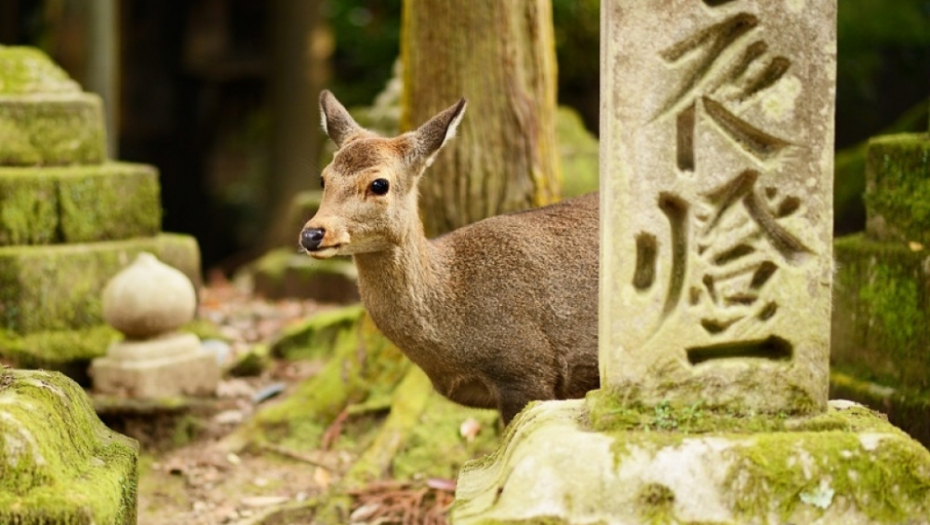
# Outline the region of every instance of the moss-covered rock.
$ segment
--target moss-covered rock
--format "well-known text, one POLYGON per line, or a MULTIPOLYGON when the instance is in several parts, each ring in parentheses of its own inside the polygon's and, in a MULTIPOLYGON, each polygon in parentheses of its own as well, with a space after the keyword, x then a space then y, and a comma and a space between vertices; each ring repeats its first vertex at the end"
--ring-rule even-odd
POLYGON ((869 143, 866 165, 867 185, 865 199, 868 219, 867 231, 871 237, 880 240, 903 241, 915 241, 930 246, 930 133, 893 135, 874 138, 869 143))
POLYGON ((927 447, 930 447, 930 391, 904 387, 893 388, 857 378, 855 374, 849 374, 834 369, 831 373, 830 395, 835 398, 849 399, 863 404, 886 415, 891 423, 897 426, 927 447))
POLYGON ((45 246, 22 246, 0 247, 0 328, 20 334, 26 334, 44 331, 67 330, 102 324, 101 303, 101 291, 108 280, 120 270, 134 260, 137 254, 144 251, 151 252, 164 262, 179 269, 198 286, 200 282, 200 256, 196 240, 188 236, 163 234, 155 237, 97 243, 45 246))
POLYGON ((18 368, 54 370, 63 373, 83 386, 90 386, 90 380, 86 370, 93 359, 104 356, 110 344, 121 337, 119 333, 105 324, 77 330, 44 331, 23 335, 0 329, 0 356, 12 361, 18 368))
MULTIPOLYGON (((451 517, 455 524, 549 523, 818 523, 855 524, 930 523, 930 453, 875 412, 847 402, 834 402, 825 414, 796 418, 775 418, 768 431, 758 432, 756 423, 744 429, 725 414, 706 411, 675 416, 704 419, 703 428, 642 427, 624 417, 607 424, 602 418, 599 432, 589 426, 585 400, 537 403, 524 410, 509 426, 502 445, 492 456, 467 464, 460 475, 451 517)), ((639 422, 656 420, 655 408, 641 410, 618 403, 616 409, 639 413, 629 417, 639 422)))
POLYGON ((135 442, 106 428, 96 416, 86 395, 75 383, 56 373, 36 371, 0 371, 0 439, 6 444, 0 448, 0 522, 24 525, 69 524, 125 525, 136 524, 136 493, 138 448, 135 442))
POLYGON ((105 160, 105 132, 101 102, 98 96, 81 92, 80 87, 68 78, 67 74, 40 51, 30 48, 0 46, 0 165, 17 166, 85 164, 98 164, 105 160))
POLYGON ((51 61, 48 56, 38 49, 29 47, 17 46, 0 46, 0 95, 51 94, 55 93, 64 94, 80 93, 80 86, 70 78, 65 71, 51 61))
POLYGON ((19 166, 89 164, 99 164, 105 160, 105 134, 102 116, 102 103, 97 95, 80 93, 64 95, 0 96, 0 165, 19 166))
POLYGON ((325 260, 315 260, 304 254, 298 254, 294 249, 280 248, 269 252, 245 269, 251 276, 255 294, 270 299, 277 299, 287 297, 296 297, 313 299, 320 302, 344 304, 357 302, 359 298, 357 283, 357 272, 353 263, 345 258, 336 258, 325 260))
POLYGON ((290 359, 324 358, 330 356, 337 345, 337 341, 342 334, 360 322, 365 313, 363 307, 359 304, 334 309, 322 311, 303 321, 286 327, 272 343, 271 350, 273 355, 290 359))
POLYGON ((0 167, 0 246, 12 245, 90 242, 116 240, 155 235, 161 230, 161 211, 157 170, 147 165, 112 162, 100 165, 38 168, 32 167, 22 168, 0 167))
POLYGON ((831 359, 833 365, 855 373, 857 377, 891 386, 903 386, 926 389, 930 388, 930 322, 930 249, 915 250, 903 243, 874 242, 860 234, 837 239, 833 246, 838 268, 834 284, 834 304, 832 316, 831 359))

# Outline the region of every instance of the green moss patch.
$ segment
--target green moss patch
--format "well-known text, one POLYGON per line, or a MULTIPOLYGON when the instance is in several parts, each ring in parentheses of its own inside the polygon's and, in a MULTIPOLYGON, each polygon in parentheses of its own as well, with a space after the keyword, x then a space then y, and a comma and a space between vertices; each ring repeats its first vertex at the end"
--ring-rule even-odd
POLYGON ((135 442, 106 428, 96 416, 86 395, 75 383, 56 373, 33 371, 0 371, 0 433, 6 444, 0 448, 0 522, 23 525, 68 524, 128 525, 136 523, 137 446, 135 442))
POLYGON ((280 335, 272 344, 271 349, 273 355, 290 359, 323 358, 331 355, 341 337, 345 337, 345 332, 355 326, 365 314, 363 307, 359 304, 320 312, 305 320, 285 328, 280 335))
POLYGON ((117 331, 105 325, 101 325, 78 330, 36 332, 23 336, 8 331, 0 330, 0 355, 12 361, 18 368, 57 370, 86 387, 90 384, 87 369, 93 359, 103 356, 111 343, 121 337, 117 331))
POLYGON ((101 102, 99 96, 83 93, 69 94, 15 96, 0 95, 0 165, 13 166, 100 164, 106 159, 105 136, 101 102))
POLYGON ((80 92, 80 88, 77 83, 70 79, 67 73, 53 62, 47 55, 37 48, 21 46, 0 46, 0 95, 26 94, 76 93, 80 92))
POLYGON ((0 168, 0 246, 13 245, 89 242, 126 239, 158 234, 161 224, 161 209, 156 169, 145 165, 113 162, 95 166, 52 167, 44 168, 0 168))
POLYGON ((886 415, 889 421, 920 442, 926 447, 930 447, 930 391, 907 388, 893 388, 860 379, 860 372, 847 373, 832 369, 831 374, 830 393, 831 397, 856 401, 886 415))
POLYGON ((134 260, 137 254, 143 251, 151 252, 164 262, 177 268, 199 285, 200 281, 200 263, 198 246, 193 238, 179 235, 161 235, 154 237, 109 242, 65 245, 0 247, 0 328, 20 334, 27 334, 44 331, 70 330, 102 324, 101 301, 102 288, 111 277, 134 260))
POLYGON ((866 164, 867 184, 865 199, 868 217, 868 231, 871 236, 884 240, 915 241, 930 246, 930 135, 924 134, 903 134, 878 137, 870 141, 866 164))
POLYGON ((930 325, 927 321, 930 316, 930 253, 928 249, 914 251, 902 243, 879 243, 856 234, 836 240, 833 246, 838 268, 834 286, 834 302, 831 341, 831 359, 833 364, 856 372, 858 377, 892 386, 908 386, 914 388, 930 388, 930 325))

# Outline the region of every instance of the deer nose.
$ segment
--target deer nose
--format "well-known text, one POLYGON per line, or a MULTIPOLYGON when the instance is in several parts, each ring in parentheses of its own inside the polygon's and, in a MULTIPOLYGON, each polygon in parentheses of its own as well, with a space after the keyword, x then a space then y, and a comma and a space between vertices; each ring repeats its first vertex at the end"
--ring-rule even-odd
POLYGON ((312 251, 318 248, 325 235, 325 230, 321 228, 308 228, 301 231, 300 244, 307 250, 312 251))

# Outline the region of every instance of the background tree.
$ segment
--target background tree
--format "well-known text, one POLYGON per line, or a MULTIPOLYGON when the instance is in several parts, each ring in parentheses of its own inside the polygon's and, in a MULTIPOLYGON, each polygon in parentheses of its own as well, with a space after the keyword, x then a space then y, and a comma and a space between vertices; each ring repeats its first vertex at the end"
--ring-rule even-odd
POLYGON ((401 130, 411 130, 465 95, 470 107, 458 131, 458 138, 447 145, 420 184, 421 202, 428 235, 437 235, 491 215, 547 204, 558 200, 560 179, 555 132, 556 96, 556 60, 550 0, 503 2, 496 0, 405 0, 403 4, 401 42, 404 85, 401 107, 401 130))

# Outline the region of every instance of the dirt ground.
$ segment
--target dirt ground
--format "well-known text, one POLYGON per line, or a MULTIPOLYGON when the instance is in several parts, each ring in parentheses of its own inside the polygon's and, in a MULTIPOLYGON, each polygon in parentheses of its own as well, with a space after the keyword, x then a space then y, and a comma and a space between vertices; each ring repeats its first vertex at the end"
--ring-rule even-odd
MULTIPOLYGON (((217 407, 197 432, 195 440, 180 448, 160 447, 144 443, 140 466, 138 521, 139 525, 176 525, 253 524, 275 509, 323 497, 347 470, 355 459, 345 452, 326 451, 298 452, 270 445, 255 453, 231 451, 227 438, 256 411, 281 399, 301 381, 320 371, 322 363, 277 361, 259 377, 224 378, 219 387, 217 407), (268 391, 280 393, 267 399, 268 391)), ((228 352, 227 360, 231 362, 254 344, 271 341, 282 328, 332 306, 297 300, 268 301, 245 294, 220 277, 213 276, 202 290, 198 316, 216 325, 229 344, 219 352, 228 352)), ((452 501, 454 480, 430 479, 414 485, 388 480, 354 496, 352 523, 445 523, 445 514, 452 501)))

